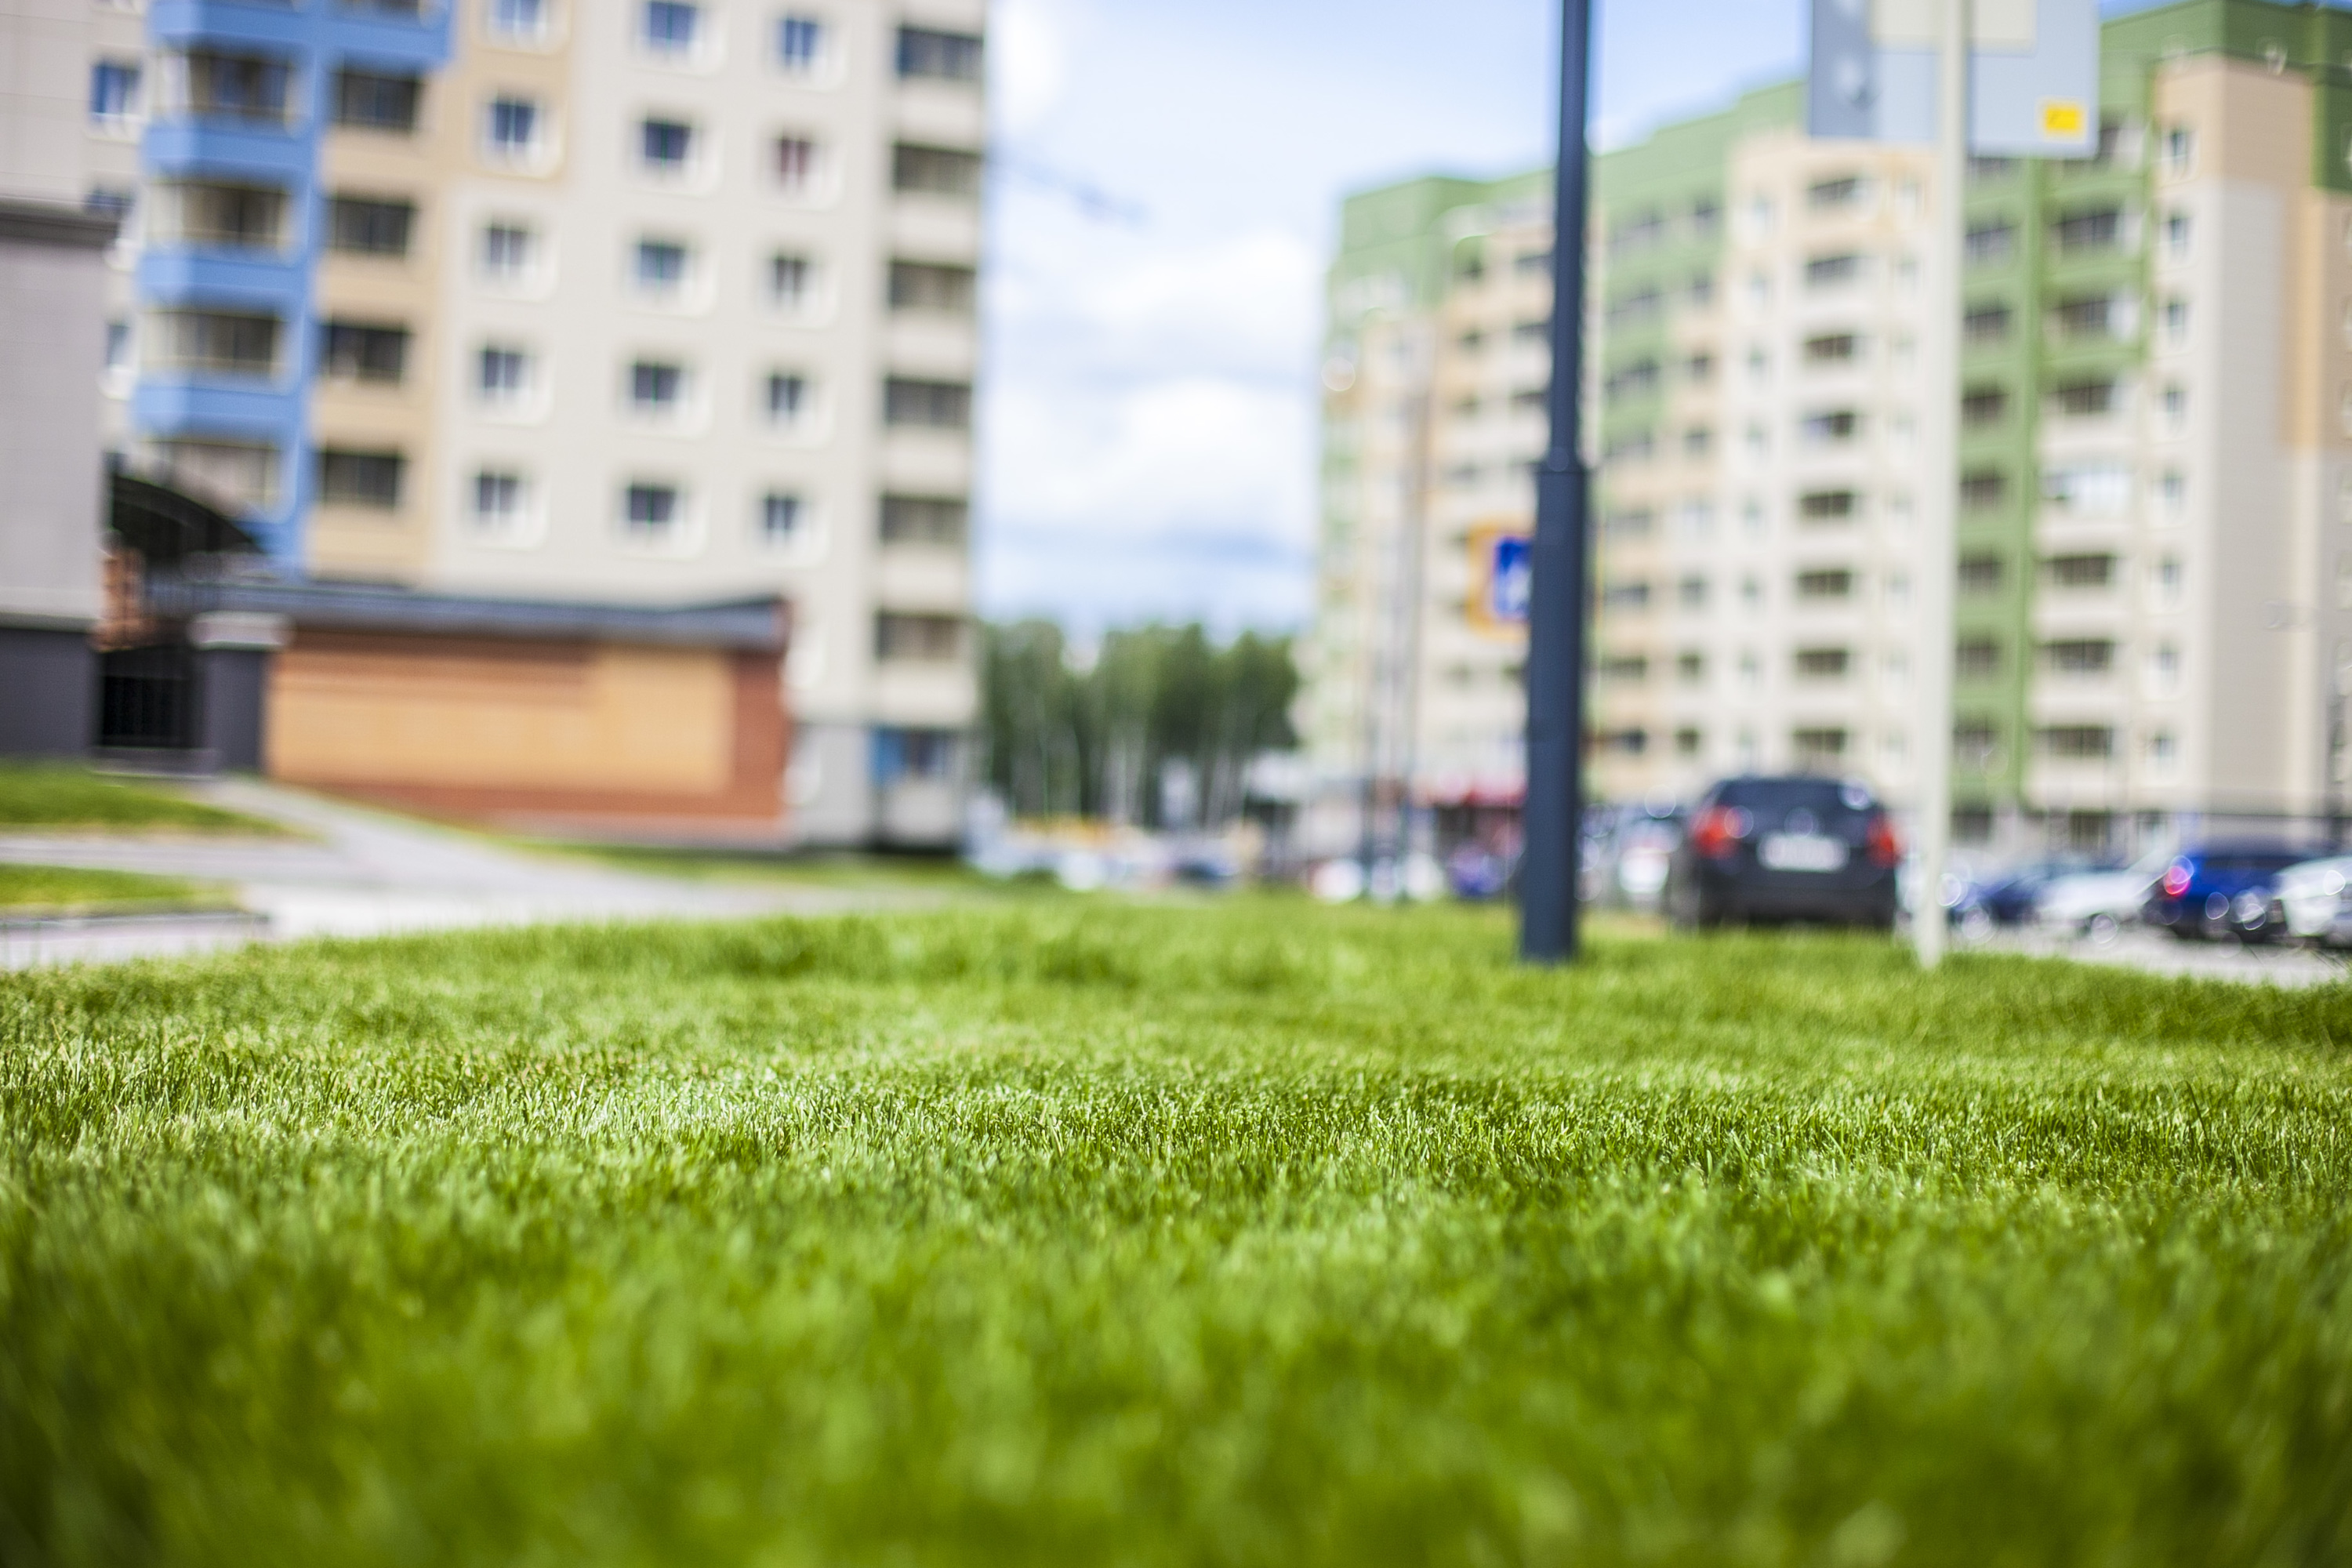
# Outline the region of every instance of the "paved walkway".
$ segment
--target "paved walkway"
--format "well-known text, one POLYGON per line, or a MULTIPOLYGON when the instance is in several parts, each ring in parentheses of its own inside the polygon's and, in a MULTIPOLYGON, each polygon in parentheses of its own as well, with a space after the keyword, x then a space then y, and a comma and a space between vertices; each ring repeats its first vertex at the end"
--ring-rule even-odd
POLYGON ((2344 981, 2347 973, 2345 959, 2284 943, 2243 947, 2236 942, 2186 942, 2149 930, 2126 930, 2106 944, 2027 932, 2002 932, 1978 945, 1972 950, 2017 952, 2165 974, 2297 987, 2344 981))
POLYGON ((228 885, 247 914, 242 917, 158 916, 8 923, 0 930, 0 967, 200 951, 250 942, 563 921, 728 918, 774 912, 824 913, 893 901, 874 892, 727 885, 639 873, 559 855, 531 853, 433 824, 242 779, 195 785, 193 793, 217 805, 277 821, 310 837, 294 839, 15 834, 0 837, 0 862, 135 871, 228 885))

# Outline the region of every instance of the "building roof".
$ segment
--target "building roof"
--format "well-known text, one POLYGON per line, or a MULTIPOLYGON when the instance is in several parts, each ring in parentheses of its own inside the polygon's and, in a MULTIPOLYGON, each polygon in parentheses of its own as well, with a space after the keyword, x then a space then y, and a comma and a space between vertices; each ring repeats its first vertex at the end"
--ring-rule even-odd
POLYGON ((173 619, 218 613, 282 616, 296 628, 447 637, 480 637, 524 640, 576 641, 712 647, 782 654, 789 640, 789 605, 773 597, 665 606, 436 594, 380 584, 251 577, 194 578, 164 574, 148 583, 149 607, 154 615, 173 619))

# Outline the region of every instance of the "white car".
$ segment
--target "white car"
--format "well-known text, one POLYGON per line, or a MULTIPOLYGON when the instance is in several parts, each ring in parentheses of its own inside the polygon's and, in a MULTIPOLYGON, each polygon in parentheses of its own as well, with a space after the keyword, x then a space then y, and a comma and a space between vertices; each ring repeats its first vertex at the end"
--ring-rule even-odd
POLYGON ((2333 947, 2352 945, 2352 856, 2338 856, 2300 863, 2278 874, 2274 893, 2284 908, 2287 931, 2293 938, 2333 947))
POLYGON ((2169 848, 2154 852, 2124 870, 2084 872, 2058 877, 2045 886, 2035 901, 2036 921, 2042 928, 2072 936, 2084 936, 2101 943, 2113 941, 2124 927, 2138 923, 2142 906, 2173 857, 2169 848))

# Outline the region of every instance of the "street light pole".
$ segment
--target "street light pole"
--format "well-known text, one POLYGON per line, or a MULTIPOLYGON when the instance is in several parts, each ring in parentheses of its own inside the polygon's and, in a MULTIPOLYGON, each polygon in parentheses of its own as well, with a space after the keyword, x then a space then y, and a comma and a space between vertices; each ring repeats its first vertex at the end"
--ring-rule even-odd
POLYGON ((1912 912, 1915 948, 1922 968, 1934 969, 1945 954, 1948 932, 1942 889, 1950 840, 1955 637, 1953 606, 1957 554, 1958 363, 1970 82, 1969 53, 1973 31, 1970 0, 1946 0, 1940 10, 1938 117, 1932 230, 1920 341, 1921 531, 1917 561, 1918 711, 1922 721, 1915 752, 1918 772, 1917 869, 1912 912))
POLYGON ((1521 960, 1554 964, 1577 957, 1579 858, 1582 808, 1583 698, 1588 548, 1589 478, 1580 454, 1583 316, 1589 171, 1587 102, 1590 73, 1591 0, 1562 0, 1560 41, 1558 157, 1556 163, 1549 447, 1537 474, 1537 522, 1530 552, 1523 852, 1519 875, 1521 960))

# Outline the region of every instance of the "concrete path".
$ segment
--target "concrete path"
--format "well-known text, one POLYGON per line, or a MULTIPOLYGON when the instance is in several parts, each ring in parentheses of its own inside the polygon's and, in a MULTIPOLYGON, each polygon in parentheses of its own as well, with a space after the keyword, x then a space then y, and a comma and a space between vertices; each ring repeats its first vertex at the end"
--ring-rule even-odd
POLYGON ((216 805, 277 821, 309 836, 296 839, 14 834, 0 837, 0 862, 133 871, 226 884, 248 915, 241 918, 149 916, 9 923, 0 934, 0 967, 198 951, 249 942, 551 921, 726 918, 777 912, 827 913, 899 901, 870 891, 733 886, 639 873, 554 854, 536 854, 429 823, 250 781, 223 780, 194 786, 191 792, 216 805))
POLYGON ((1980 943, 1962 943, 1959 950, 2016 952, 2165 974, 2296 987, 2343 982, 2348 974, 2345 958, 2284 943, 2247 946, 2233 942, 2184 942, 2157 931, 2126 929, 2106 943, 2027 932, 2001 932, 1980 943))

